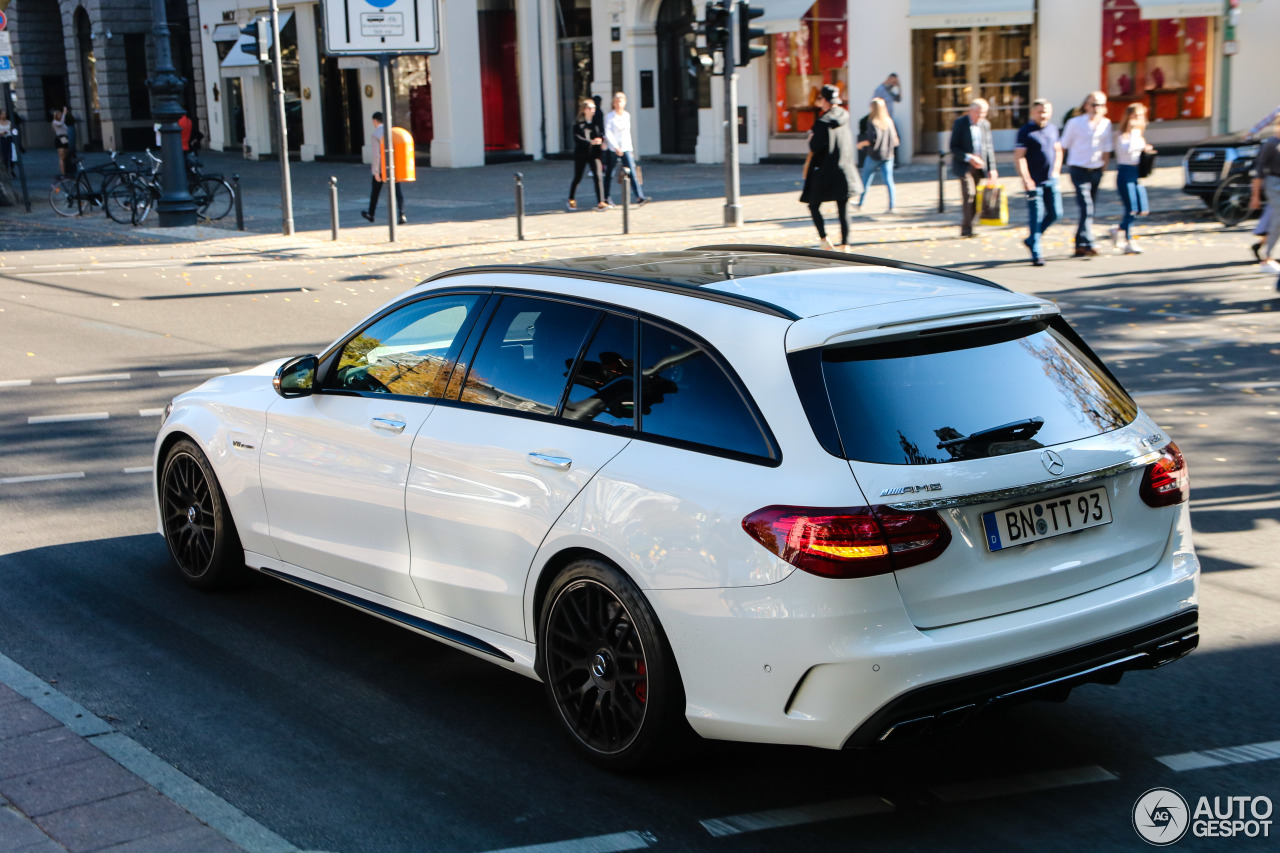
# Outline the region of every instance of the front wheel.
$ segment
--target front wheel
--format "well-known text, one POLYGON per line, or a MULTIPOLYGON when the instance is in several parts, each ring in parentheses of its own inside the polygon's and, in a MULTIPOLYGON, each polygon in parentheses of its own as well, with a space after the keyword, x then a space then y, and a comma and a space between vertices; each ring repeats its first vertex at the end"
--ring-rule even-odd
POLYGON ((160 504, 166 541, 171 558, 187 582, 199 588, 216 589, 234 585, 244 575, 244 553, 223 494, 204 453, 190 440, 182 439, 171 448, 163 464, 160 485, 160 504))
POLYGON ((616 568, 599 560, 583 559, 568 565, 551 585, 540 622, 539 638, 547 695, 571 740, 593 763, 614 771, 635 770, 662 761, 689 732, 684 716, 684 693, 672 652, 649 604, 633 583, 616 568))
POLYGON ((197 204, 197 213, 203 219, 210 221, 216 221, 226 216, 231 210, 234 200, 234 190, 226 181, 216 177, 207 176, 201 178, 192 192, 197 204))
POLYGON ((1215 193, 1211 207, 1215 216, 1224 226, 1231 227, 1243 222, 1249 215, 1249 205, 1252 189, 1250 180, 1246 175, 1238 174, 1231 176, 1220 185, 1215 193))
POLYGON ((57 178, 52 185, 50 191, 50 205, 56 214, 67 217, 79 215, 83 212, 84 199, 81 195, 77 177, 64 175, 57 178))
POLYGON ((102 192, 104 208, 108 217, 119 224, 130 224, 132 220, 132 215, 134 200, 134 188, 128 176, 121 174, 114 174, 109 176, 104 180, 102 192))

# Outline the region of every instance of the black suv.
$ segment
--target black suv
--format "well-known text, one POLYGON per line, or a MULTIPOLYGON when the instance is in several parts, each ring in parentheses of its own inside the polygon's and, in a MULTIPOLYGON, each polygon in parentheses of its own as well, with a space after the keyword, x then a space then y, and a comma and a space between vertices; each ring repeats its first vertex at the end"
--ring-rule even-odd
POLYGON ((1252 172, 1255 159, 1261 147, 1260 137, 1239 132, 1209 139, 1190 149, 1183 159, 1184 184, 1183 192, 1200 198, 1224 225, 1235 225, 1248 217, 1252 172))

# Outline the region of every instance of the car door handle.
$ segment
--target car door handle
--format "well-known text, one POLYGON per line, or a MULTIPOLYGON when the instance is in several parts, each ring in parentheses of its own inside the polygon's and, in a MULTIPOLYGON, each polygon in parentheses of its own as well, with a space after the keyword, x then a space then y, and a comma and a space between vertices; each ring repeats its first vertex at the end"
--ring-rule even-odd
POLYGON ((527 455, 533 464, 564 470, 568 470, 572 463, 572 459, 568 457, 555 456, 537 452, 531 452, 527 455))
POLYGON ((373 428, 395 433, 401 433, 404 429, 406 425, 405 421, 390 418, 375 417, 371 419, 371 425, 373 428))

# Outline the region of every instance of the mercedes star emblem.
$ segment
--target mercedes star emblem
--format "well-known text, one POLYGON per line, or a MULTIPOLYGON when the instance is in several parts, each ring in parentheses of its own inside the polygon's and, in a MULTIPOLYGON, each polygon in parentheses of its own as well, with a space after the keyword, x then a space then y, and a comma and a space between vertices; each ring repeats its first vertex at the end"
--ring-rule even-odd
POLYGON ((1050 450, 1044 450, 1041 455, 1041 461, 1047 471, 1054 476, 1060 476, 1065 470, 1065 464, 1063 459, 1057 452, 1050 450))

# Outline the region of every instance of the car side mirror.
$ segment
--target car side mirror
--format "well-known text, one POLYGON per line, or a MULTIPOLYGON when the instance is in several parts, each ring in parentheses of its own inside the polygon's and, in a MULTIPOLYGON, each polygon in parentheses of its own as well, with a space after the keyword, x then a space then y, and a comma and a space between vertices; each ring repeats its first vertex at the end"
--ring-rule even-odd
POLYGON ((316 355, 303 355, 285 362, 277 371, 273 380, 274 389, 281 397, 288 398, 307 396, 312 394, 319 362, 316 355))

